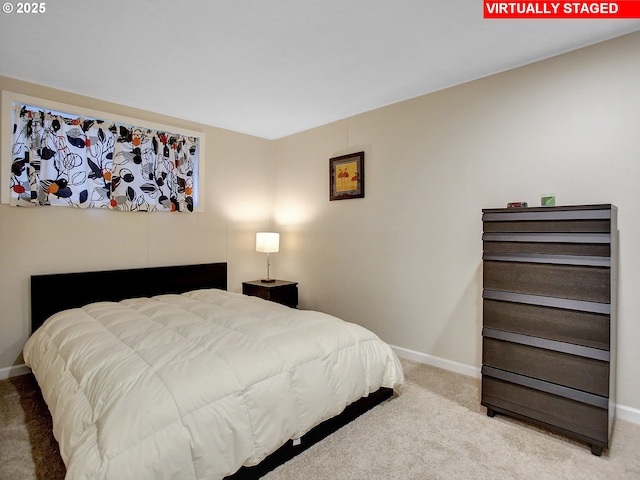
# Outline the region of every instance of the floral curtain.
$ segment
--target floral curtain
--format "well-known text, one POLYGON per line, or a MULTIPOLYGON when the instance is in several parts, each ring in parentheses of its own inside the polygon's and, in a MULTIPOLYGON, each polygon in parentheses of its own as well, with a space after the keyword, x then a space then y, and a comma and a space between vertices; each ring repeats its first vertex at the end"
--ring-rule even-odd
POLYGON ((72 206, 82 208, 107 208, 128 211, 194 211, 194 185, 197 168, 198 138, 130 126, 102 120, 75 118, 67 114, 55 114, 25 105, 15 105, 14 112, 11 188, 11 204, 19 206, 54 205, 72 206))

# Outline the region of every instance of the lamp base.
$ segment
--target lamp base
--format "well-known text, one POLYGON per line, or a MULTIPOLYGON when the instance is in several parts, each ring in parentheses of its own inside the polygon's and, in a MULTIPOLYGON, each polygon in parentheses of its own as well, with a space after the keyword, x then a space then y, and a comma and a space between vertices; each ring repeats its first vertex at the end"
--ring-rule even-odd
POLYGON ((277 280, 273 279, 269 278, 270 279, 260 279, 260 282, 263 283, 273 283, 277 280))

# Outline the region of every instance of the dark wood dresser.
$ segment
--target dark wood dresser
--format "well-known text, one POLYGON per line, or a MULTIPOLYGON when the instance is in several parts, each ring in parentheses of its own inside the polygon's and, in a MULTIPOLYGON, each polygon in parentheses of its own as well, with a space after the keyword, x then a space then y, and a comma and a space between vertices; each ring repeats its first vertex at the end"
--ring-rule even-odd
POLYGON ((617 209, 612 204, 528 208, 483 209, 483 331, 482 402, 489 416, 500 413, 526 420, 588 443, 593 454, 598 455, 608 447, 615 410, 615 365, 617 274, 617 209))

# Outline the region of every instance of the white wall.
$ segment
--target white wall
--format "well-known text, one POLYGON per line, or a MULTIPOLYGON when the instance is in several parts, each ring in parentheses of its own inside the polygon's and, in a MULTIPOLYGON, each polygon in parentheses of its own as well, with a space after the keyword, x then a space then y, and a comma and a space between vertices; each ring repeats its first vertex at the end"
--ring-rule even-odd
MULTIPOLYGON (((0 205, 0 378, 12 374, 12 366, 22 364, 21 352, 30 331, 29 276, 36 274, 225 261, 229 262, 229 290, 240 291, 242 280, 257 278, 262 274, 262 259, 255 251, 255 230, 271 227, 273 144, 267 140, 170 118, 0 76, 0 89, 101 111, 203 132, 206 139, 205 175, 206 184, 203 213, 136 213, 52 207, 27 209, 0 205)), ((8 175, 1 173, 0 179, 7 182, 8 175)), ((1 123, 0 128, 12 128, 1 123)))
POLYGON ((481 208, 504 207, 507 202, 523 200, 538 206, 540 193, 555 192, 560 204, 613 203, 619 207, 620 251, 619 296, 618 403, 640 410, 640 321, 640 297, 636 292, 640 279, 640 203, 639 199, 640 163, 640 32, 555 58, 394 105, 276 141, 274 221, 283 236, 278 264, 287 277, 300 282, 301 307, 323 310, 367 326, 393 345, 475 368, 481 366, 481 208), (364 150, 366 198, 329 202, 328 159, 335 155, 364 150))

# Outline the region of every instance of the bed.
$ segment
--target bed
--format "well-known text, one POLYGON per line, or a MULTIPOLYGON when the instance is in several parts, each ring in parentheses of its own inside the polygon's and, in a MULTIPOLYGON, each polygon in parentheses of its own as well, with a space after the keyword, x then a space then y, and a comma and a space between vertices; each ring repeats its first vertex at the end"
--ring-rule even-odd
POLYGON ((257 298, 226 291, 227 264, 210 264, 35 276, 31 278, 32 334, 24 348, 25 363, 32 368, 53 418, 53 427, 67 471, 67 479, 93 478, 186 479, 258 478, 390 396, 403 382, 402 368, 391 348, 366 329, 319 312, 298 310, 257 298))

